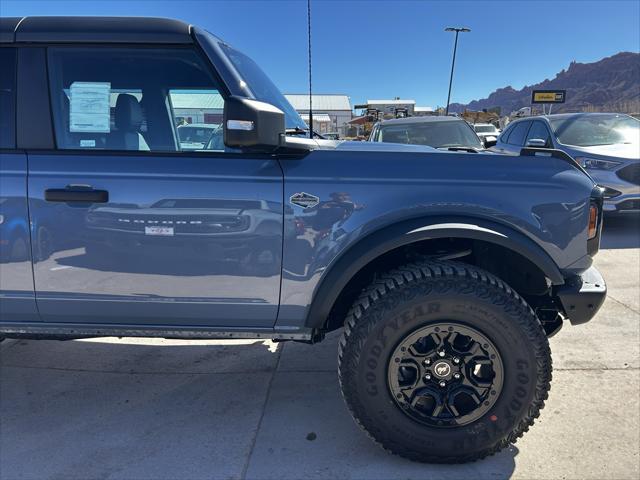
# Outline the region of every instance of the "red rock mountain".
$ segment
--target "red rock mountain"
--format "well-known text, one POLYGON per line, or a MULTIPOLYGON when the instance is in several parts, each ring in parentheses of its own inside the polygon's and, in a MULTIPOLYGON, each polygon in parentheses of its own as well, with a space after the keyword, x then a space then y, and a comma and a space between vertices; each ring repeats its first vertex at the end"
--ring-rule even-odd
POLYGON ((456 112, 467 110, 479 110, 500 107, 503 115, 530 105, 532 90, 545 89, 562 89, 567 91, 565 104, 553 106, 553 113, 583 111, 610 111, 630 113, 640 113, 640 53, 622 52, 592 63, 582 63, 572 62, 567 69, 560 72, 551 80, 547 79, 540 83, 516 90, 510 86, 496 90, 484 99, 473 101, 466 105, 457 103, 451 104, 450 110, 456 112))

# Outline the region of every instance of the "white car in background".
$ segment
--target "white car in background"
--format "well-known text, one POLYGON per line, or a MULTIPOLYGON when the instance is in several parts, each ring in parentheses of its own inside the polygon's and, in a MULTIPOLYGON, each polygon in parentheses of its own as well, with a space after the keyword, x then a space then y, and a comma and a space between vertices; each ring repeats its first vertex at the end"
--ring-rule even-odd
POLYGON ((500 130, 492 124, 488 123, 477 123, 472 125, 472 127, 478 136, 483 142, 486 148, 490 147, 496 144, 497 138, 500 134, 500 130))
POLYGON ((177 129, 181 150, 201 150, 206 149, 214 133, 219 129, 220 125, 213 123, 194 123, 190 124, 179 125, 177 129))

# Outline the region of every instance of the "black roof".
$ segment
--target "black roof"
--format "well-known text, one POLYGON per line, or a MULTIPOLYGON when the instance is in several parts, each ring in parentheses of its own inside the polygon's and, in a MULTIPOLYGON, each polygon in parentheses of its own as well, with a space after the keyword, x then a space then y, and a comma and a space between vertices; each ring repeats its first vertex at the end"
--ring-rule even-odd
POLYGON ((83 42, 136 43, 161 43, 178 44, 193 43, 189 24, 177 20, 162 18, 138 17, 59 17, 52 16, 48 17, 8 17, 0 18, 0 42, 4 43, 23 42, 33 43, 44 42, 62 42, 66 43, 83 42))

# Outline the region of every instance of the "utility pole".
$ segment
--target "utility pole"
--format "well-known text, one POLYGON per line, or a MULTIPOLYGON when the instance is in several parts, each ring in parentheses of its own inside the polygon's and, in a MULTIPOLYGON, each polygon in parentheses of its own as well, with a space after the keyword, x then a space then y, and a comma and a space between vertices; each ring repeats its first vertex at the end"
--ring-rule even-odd
POLYGON ((451 92, 454 70, 456 55, 458 39, 459 32, 470 32, 471 30, 465 27, 447 27, 444 31, 451 32, 455 32, 455 39, 450 78, 446 108, 446 116, 449 112, 449 108, 451 92))
POLYGON ((307 0, 307 16, 308 38, 308 66, 309 88, 309 138, 313 140, 314 134, 313 120, 312 91, 312 57, 311 34, 311 0, 307 0))

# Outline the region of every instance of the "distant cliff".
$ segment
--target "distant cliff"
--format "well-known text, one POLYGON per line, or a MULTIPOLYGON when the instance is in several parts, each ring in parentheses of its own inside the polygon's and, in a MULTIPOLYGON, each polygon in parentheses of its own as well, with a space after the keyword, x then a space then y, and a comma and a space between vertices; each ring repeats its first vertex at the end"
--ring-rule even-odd
POLYGON ((598 111, 611 111, 631 113, 640 113, 640 53, 622 52, 592 63, 582 63, 572 62, 567 69, 560 72, 551 80, 547 79, 540 83, 517 90, 509 86, 496 90, 485 99, 475 100, 466 105, 457 103, 451 104, 450 111, 461 112, 466 109, 475 111, 499 107, 503 115, 530 105, 532 90, 545 89, 561 89, 567 91, 566 103, 553 106, 553 112, 598 111))

